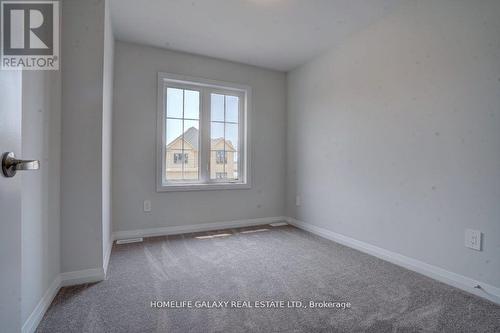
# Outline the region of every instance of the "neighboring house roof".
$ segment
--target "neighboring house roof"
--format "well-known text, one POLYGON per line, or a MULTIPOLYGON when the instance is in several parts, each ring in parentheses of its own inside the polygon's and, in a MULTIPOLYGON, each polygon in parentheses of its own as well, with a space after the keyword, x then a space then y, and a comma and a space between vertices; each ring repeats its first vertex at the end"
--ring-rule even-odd
POLYGON ((194 127, 190 127, 189 129, 184 132, 184 140, 192 146, 194 150, 198 150, 199 142, 199 131, 194 127))
MULTIPOLYGON (((194 150, 198 150, 199 148, 199 130, 194 127, 190 127, 189 129, 184 132, 184 133, 173 140, 166 146, 168 147, 172 145, 178 140, 182 139, 182 137, 184 134, 184 141, 192 146, 194 150)), ((234 151, 235 150, 231 142, 232 141, 226 140, 226 144, 234 151)), ((215 138, 217 139, 212 139, 212 143, 216 143, 225 139, 221 138, 215 138)))

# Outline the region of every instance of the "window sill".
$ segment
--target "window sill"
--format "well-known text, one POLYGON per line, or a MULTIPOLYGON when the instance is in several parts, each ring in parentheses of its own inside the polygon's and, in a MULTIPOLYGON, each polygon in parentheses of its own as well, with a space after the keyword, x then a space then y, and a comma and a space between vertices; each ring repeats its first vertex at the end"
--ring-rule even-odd
POLYGON ((211 183, 209 184, 185 184, 165 185, 161 185, 157 186, 157 192, 166 192, 189 191, 222 190, 231 190, 246 189, 250 189, 251 185, 247 183, 223 183, 219 184, 215 183, 211 183))

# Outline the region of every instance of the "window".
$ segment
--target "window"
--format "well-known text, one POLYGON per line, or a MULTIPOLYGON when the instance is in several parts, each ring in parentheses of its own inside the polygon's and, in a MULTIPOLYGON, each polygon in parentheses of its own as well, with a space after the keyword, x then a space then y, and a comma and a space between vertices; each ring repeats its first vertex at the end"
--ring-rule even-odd
POLYGON ((187 153, 181 154, 183 153, 174 153, 174 164, 180 164, 182 163, 187 164, 188 162, 188 155, 187 153))
POLYGON ((248 132, 247 125, 251 91, 249 87, 235 84, 162 73, 158 73, 158 156, 157 191, 250 188, 249 179, 248 132))
POLYGON ((224 150, 217 150, 216 153, 216 164, 227 164, 227 158, 224 150))
POLYGON ((227 173, 225 172, 217 172, 216 174, 216 178, 219 179, 223 179, 227 178, 227 173))

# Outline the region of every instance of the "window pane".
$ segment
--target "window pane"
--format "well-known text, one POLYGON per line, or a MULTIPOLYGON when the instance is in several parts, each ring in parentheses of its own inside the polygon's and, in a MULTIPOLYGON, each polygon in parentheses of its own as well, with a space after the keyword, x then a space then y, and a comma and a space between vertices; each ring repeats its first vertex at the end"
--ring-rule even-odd
POLYGON ((182 161, 183 159, 183 151, 179 150, 167 149, 166 154, 166 158, 165 162, 166 168, 166 176, 165 174, 167 180, 182 180, 183 165, 182 161))
POLYGON ((216 94, 211 94, 211 120, 214 121, 224 121, 224 95, 216 94))
POLYGON ((171 88, 167 88, 167 117, 182 118, 183 114, 183 90, 181 89, 171 88))
POLYGON ((191 120, 184 120, 184 133, 183 137, 184 141, 184 153, 187 158, 187 162, 184 163, 183 180, 199 180, 199 165, 198 161, 199 155, 199 121, 191 120))
POLYGON ((239 128, 238 124, 225 123, 225 133, 226 147, 225 149, 229 151, 233 150, 239 150, 238 146, 239 142, 239 128))
POLYGON ((238 123, 239 117, 239 98, 236 96, 225 96, 226 100, 226 108, 225 121, 228 122, 233 122, 238 123))
POLYGON ((182 120, 176 119, 167 119, 166 122, 166 139, 167 149, 182 149, 182 144, 181 140, 174 140, 181 136, 183 132, 183 124, 182 120))
POLYGON ((237 180, 238 178, 238 158, 239 154, 236 152, 227 152, 228 163, 226 165, 225 170, 227 174, 227 178, 231 180, 237 180))
POLYGON ((197 91, 189 90, 185 90, 184 93, 184 118, 193 119, 199 119, 199 114, 200 112, 199 107, 200 93, 197 91))
POLYGON ((200 95, 199 91, 173 88, 167 88, 167 108, 166 131, 166 172, 165 176, 168 181, 185 180, 199 180, 199 133, 200 103, 199 101, 200 95))
POLYGON ((176 164, 187 164, 188 162, 188 154, 186 153, 182 153, 182 151, 178 151, 174 150, 173 153, 173 163, 176 164))
MULTIPOLYGON (((199 148, 199 121, 191 120, 184 120, 184 135, 185 143, 187 143, 195 149, 198 150, 199 148)), ((186 149, 187 147, 185 144, 184 148, 186 149)))
POLYGON ((216 175, 216 179, 227 179, 227 173, 225 172, 217 172, 216 175))
POLYGON ((212 122, 211 125, 211 149, 214 150, 224 150, 224 123, 220 123, 212 122))
POLYGON ((224 163, 224 151, 219 150, 217 151, 211 151, 210 156, 210 178, 213 179, 221 179, 221 174, 225 174, 225 169, 226 163, 224 163))
POLYGON ((226 151, 222 150, 219 150, 215 151, 216 156, 216 160, 215 163, 218 164, 226 164, 228 160, 227 161, 227 156, 226 151))
POLYGON ((193 150, 189 149, 190 150, 184 150, 185 161, 184 165, 183 178, 185 180, 198 180, 199 178, 198 156, 197 152, 193 150))

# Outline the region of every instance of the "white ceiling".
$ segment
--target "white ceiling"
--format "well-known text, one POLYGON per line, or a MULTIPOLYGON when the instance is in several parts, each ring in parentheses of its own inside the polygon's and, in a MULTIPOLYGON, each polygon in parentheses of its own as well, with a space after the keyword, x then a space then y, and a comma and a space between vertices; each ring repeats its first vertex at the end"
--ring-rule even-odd
POLYGON ((115 37, 120 40, 134 42, 169 49, 203 55, 284 71, 292 69, 340 42, 350 34, 362 29, 382 16, 400 1, 396 0, 140 0, 111 0, 111 12, 115 37))

